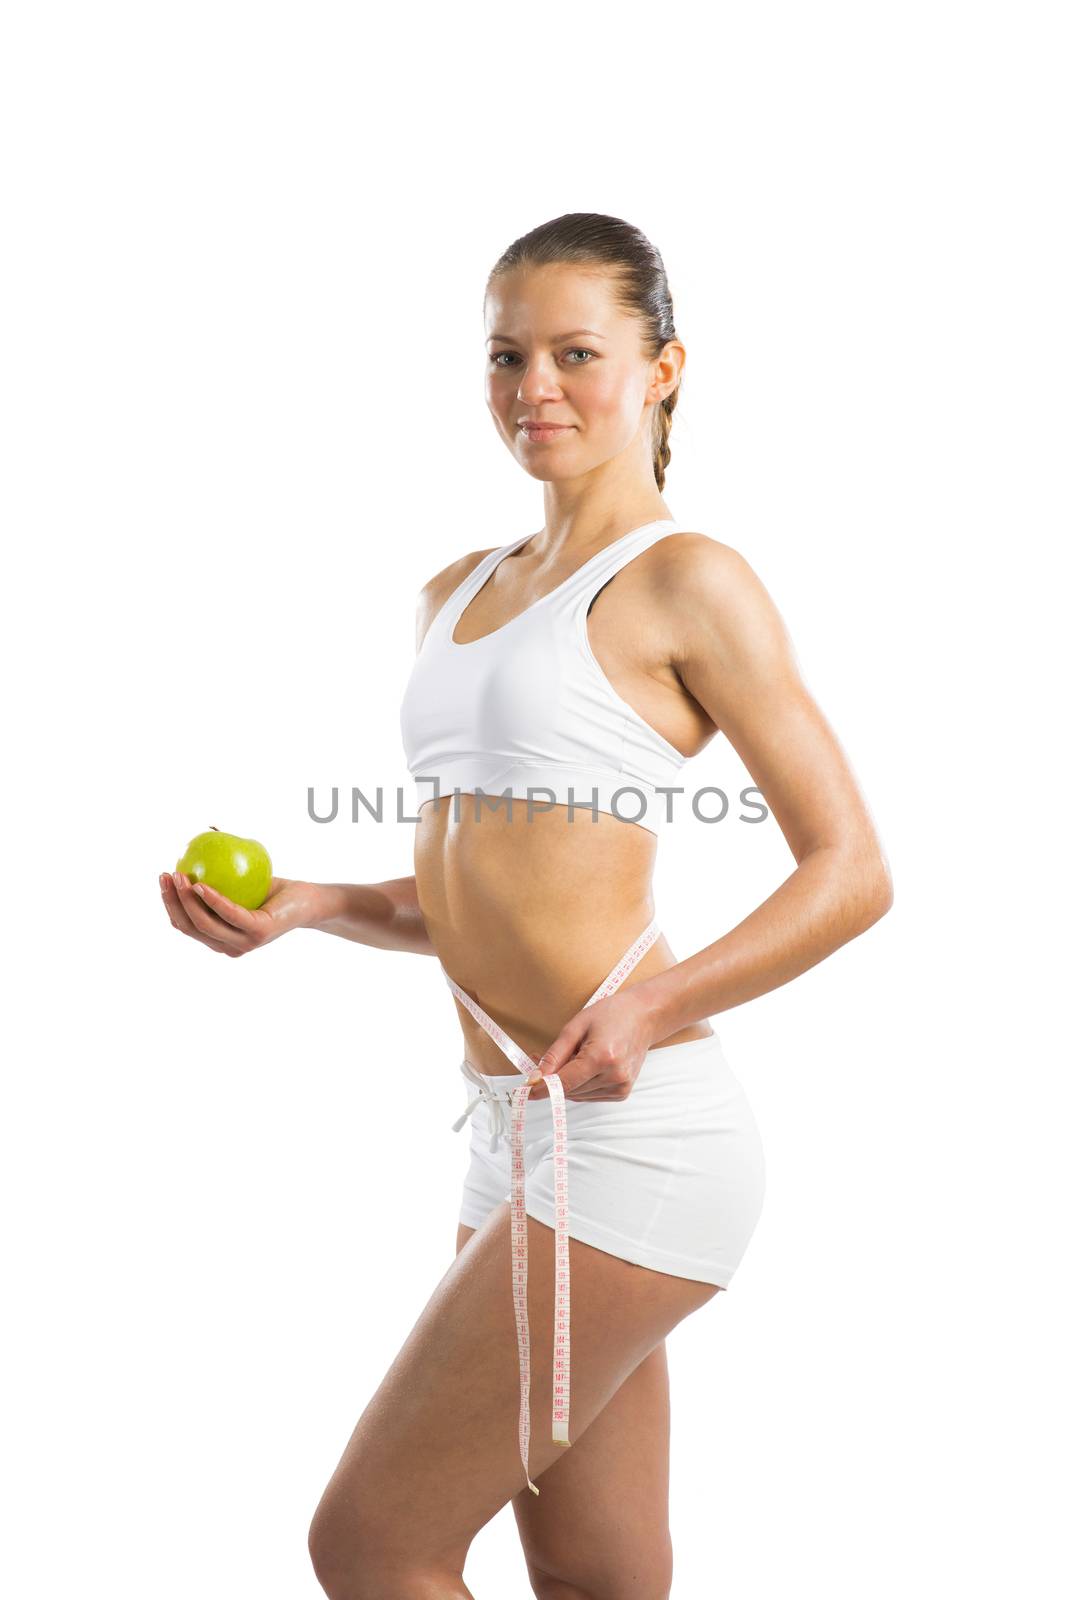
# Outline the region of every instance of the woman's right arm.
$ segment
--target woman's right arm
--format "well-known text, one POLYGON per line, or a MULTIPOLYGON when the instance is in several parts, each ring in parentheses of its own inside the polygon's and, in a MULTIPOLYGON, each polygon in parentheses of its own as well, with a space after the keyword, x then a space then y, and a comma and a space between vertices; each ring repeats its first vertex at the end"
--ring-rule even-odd
POLYGON ((435 955, 417 899, 414 876, 372 884, 321 884, 274 878, 267 901, 255 911, 242 908, 205 884, 195 884, 182 873, 161 873, 160 886, 165 909, 174 927, 220 953, 235 957, 257 948, 296 928, 312 928, 375 947, 428 955, 435 955))
POLYGON ((379 948, 431 955, 435 955, 418 901, 414 875, 376 884, 308 884, 303 887, 313 891, 313 916, 303 925, 379 948))

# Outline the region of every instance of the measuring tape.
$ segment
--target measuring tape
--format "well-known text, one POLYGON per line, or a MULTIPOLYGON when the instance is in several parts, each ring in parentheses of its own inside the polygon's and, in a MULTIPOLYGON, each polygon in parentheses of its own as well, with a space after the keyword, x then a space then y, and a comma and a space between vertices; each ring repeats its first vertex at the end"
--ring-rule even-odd
MULTIPOLYGON (((570 1295, 566 1099, 558 1072, 547 1072, 543 1078, 552 1102, 554 1181, 555 1280, 553 1369, 552 1442, 569 1447, 568 1430, 570 1395, 570 1295)), ((540 1492, 530 1479, 528 1462, 530 1429, 530 1348, 527 1296, 528 1257, 525 1194, 525 1110, 532 1086, 528 1080, 517 1086, 511 1101, 511 1259, 520 1373, 520 1407, 519 1440, 527 1486, 536 1496, 540 1492)), ((539 1070, 537 1065, 441 967, 451 991, 526 1079, 539 1070)), ((654 918, 582 1008, 586 1008, 615 991, 660 935, 654 918)), ((479 1083, 479 1091, 452 1128, 458 1132, 481 1099, 492 1097, 479 1083)))

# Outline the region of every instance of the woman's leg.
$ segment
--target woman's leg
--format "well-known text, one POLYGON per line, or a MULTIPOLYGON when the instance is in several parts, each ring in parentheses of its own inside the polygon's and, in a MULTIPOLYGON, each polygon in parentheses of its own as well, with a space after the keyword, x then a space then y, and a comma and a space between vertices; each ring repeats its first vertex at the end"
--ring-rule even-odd
MULTIPOLYGON (((313 1566, 330 1600, 364 1600, 387 1593, 396 1600, 439 1592, 463 1596, 462 1571, 472 1539, 510 1500, 527 1491, 518 1444, 519 1385, 511 1270, 510 1205, 500 1204, 452 1263, 357 1424, 316 1511, 309 1536, 313 1566)), ((585 1433, 634 1371, 657 1349, 672 1328, 715 1295, 716 1286, 652 1271, 570 1239, 572 1307, 570 1450, 553 1443, 550 1428, 555 1247, 553 1230, 528 1217, 528 1281, 531 1343, 531 1475, 535 1480, 579 1449, 585 1433)))
POLYGON ((631 1372, 574 1447, 560 1452, 560 1458, 538 1479, 539 1497, 526 1490, 512 1500, 525 1555, 533 1593, 541 1600, 668 1600, 673 1566, 668 1516, 669 1393, 666 1347, 663 1341, 631 1372))
MULTIPOLYGON (((541 1600, 583 1600, 603 1596, 610 1600, 658 1600, 669 1595, 673 1565, 668 1513, 670 1414, 667 1345, 662 1341, 629 1375, 576 1444, 560 1453, 560 1458, 539 1478, 537 1498, 524 1487, 512 1502, 534 1594, 541 1600)), ((460 1224, 457 1233, 457 1254, 477 1230, 460 1224)))

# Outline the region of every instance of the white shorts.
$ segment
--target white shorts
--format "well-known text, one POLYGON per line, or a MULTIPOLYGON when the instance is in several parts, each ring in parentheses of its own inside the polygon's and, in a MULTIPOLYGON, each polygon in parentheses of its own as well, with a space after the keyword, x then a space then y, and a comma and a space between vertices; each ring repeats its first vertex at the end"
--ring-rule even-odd
MULTIPOLYGON (((618 1257, 660 1272, 727 1287, 759 1220, 766 1188, 763 1144, 748 1100, 726 1059, 717 1033, 699 1039, 650 1049, 626 1101, 566 1101, 570 1237, 618 1257)), ((470 1161, 458 1220, 468 1227, 481 1227, 493 1209, 510 1199, 510 1100, 521 1075, 508 1072, 498 1076, 477 1073, 482 1101, 471 1114, 470 1161)), ((527 1100, 525 1133, 526 1213, 551 1229, 555 1220, 552 1100, 547 1097, 527 1100)))

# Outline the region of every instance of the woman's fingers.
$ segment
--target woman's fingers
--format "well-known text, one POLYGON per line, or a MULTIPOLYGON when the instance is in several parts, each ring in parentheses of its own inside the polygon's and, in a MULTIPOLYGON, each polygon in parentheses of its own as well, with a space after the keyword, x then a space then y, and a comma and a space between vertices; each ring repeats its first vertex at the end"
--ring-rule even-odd
POLYGON ((193 923, 178 892, 176 879, 177 875, 162 874, 160 879, 162 896, 172 924, 177 930, 205 944, 210 948, 221 953, 230 954, 229 950, 218 941, 203 934, 193 923))
POLYGON ((246 940, 214 913, 209 911, 199 896, 194 893, 188 879, 183 873, 161 874, 161 893, 172 923, 177 929, 199 940, 218 952, 230 955, 240 955, 249 947, 246 940))
POLYGON ((192 887, 192 892, 195 897, 200 898, 206 907, 228 925, 252 937, 258 933, 256 913, 238 905, 207 884, 201 883, 192 887))
POLYGON ((173 926, 183 933, 194 935, 195 931, 179 899, 174 878, 171 873, 162 873, 160 877, 161 892, 164 905, 173 926))
POLYGON ((177 873, 175 875, 180 901, 191 923, 203 936, 215 940, 227 949, 248 949, 248 939, 210 908, 198 892, 199 886, 195 886, 185 874, 177 873))

